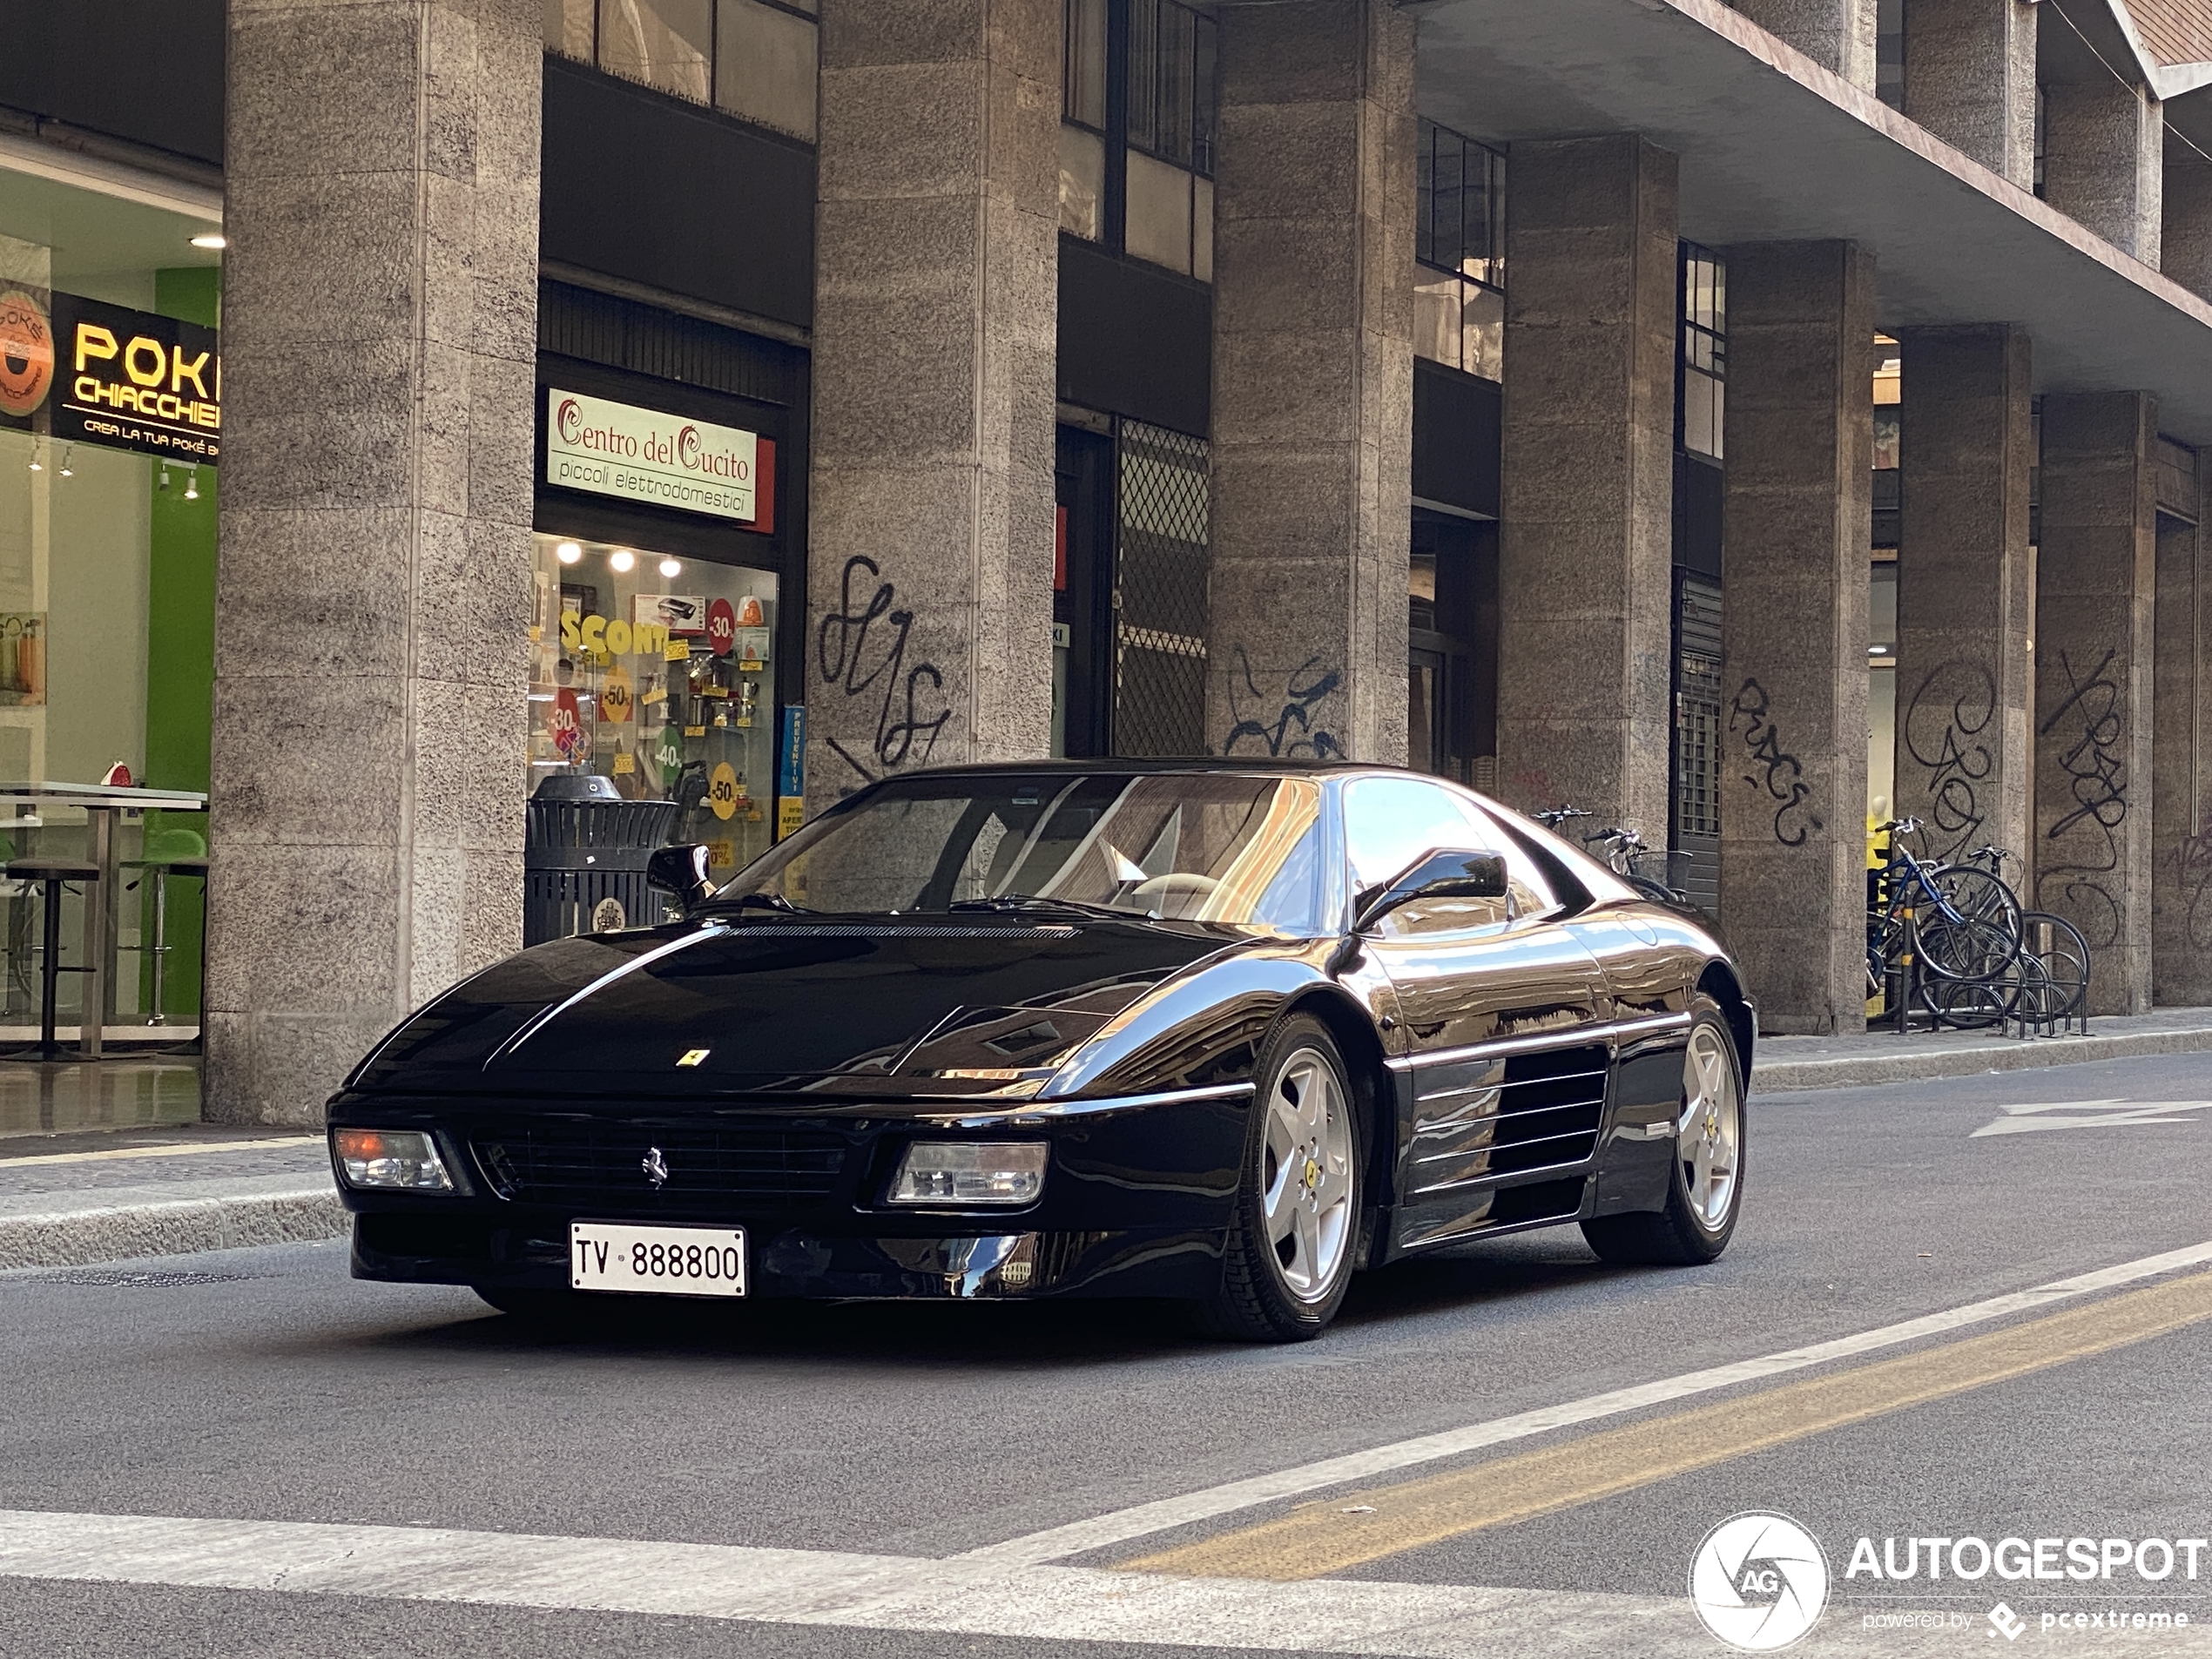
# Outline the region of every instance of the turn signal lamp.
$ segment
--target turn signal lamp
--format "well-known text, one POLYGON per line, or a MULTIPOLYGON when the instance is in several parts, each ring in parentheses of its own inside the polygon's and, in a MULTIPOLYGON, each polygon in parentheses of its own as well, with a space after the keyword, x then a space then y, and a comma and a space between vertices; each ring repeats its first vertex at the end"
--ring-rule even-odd
POLYGON ((1042 1142, 956 1143, 951 1142, 917 1142, 907 1147, 893 1183, 887 1202, 894 1205, 1019 1206, 1035 1203, 1041 1192, 1049 1148, 1042 1142))
POLYGON ((455 1186, 430 1135, 420 1131, 349 1129, 332 1130, 333 1156, 346 1184, 354 1188, 424 1191, 452 1191, 455 1186))

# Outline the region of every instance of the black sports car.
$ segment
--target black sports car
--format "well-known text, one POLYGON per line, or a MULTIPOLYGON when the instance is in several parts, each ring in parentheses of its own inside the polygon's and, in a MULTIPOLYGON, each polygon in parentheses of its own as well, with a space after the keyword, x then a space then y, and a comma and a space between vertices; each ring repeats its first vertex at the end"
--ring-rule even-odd
POLYGON ((923 772, 875 784, 836 806, 716 892, 698 847, 655 854, 655 881, 681 898, 683 921, 529 948, 448 990, 380 1043, 329 1104, 333 1163, 354 1225, 357 1277, 471 1285, 498 1308, 540 1314, 590 1305, 592 1292, 812 1298, 1139 1296, 1187 1299, 1221 1333, 1264 1340, 1312 1336, 1334 1315, 1353 1270, 1486 1235, 1573 1221, 1608 1260, 1699 1263, 1724 1248, 1739 1213, 1753 1014, 1737 966, 1696 920, 1640 897, 1578 850, 1462 788, 1399 770, 1223 761, 1046 763, 923 772))

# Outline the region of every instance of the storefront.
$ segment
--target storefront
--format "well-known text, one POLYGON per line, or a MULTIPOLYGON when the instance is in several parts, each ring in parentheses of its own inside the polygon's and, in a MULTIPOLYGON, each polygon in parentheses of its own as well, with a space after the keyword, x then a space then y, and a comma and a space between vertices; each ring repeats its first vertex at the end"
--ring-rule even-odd
POLYGON ((796 823, 800 790, 799 634, 784 601, 805 592, 799 567, 805 354, 792 346, 550 281, 543 286, 528 759, 533 792, 549 779, 597 774, 628 800, 671 799, 679 805, 669 840, 706 844, 718 880, 752 860, 796 823), (637 372, 646 364, 682 371, 680 380, 637 372))
MULTIPOLYGON (((208 787, 221 374, 216 330, 221 291, 220 199, 214 193, 66 155, 30 153, 0 150, 0 784, 98 783, 119 764, 135 781, 162 789, 203 792, 208 787)), ((196 813, 124 819, 108 973, 110 1025, 139 1025, 156 1011, 179 1026, 196 1023, 199 1004, 206 817, 196 813), (152 954, 157 886, 165 911, 166 954, 152 954)), ((84 857, 84 813, 53 804, 0 803, 0 851, 7 859, 84 857)), ((18 1032, 37 1020, 38 975, 34 927, 40 899, 9 887, 1 1028, 18 1032)), ((64 900, 63 962, 77 966, 80 896, 64 900)), ((81 974, 59 979, 64 1022, 75 1023, 81 974)))

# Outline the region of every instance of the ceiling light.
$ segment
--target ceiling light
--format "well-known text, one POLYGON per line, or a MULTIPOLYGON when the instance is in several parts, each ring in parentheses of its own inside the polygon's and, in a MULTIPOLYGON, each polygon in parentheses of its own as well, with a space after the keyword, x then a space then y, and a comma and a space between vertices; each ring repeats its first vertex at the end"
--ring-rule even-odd
POLYGON ((190 245, 195 247, 210 250, 221 250, 226 246, 226 238, 219 233, 206 233, 191 237, 190 245))
POLYGON ((573 564, 580 561, 583 552, 582 545, 573 541, 563 541, 556 545, 556 551, 558 560, 563 564, 573 564))
POLYGON ((680 575, 682 569, 681 562, 672 556, 664 556, 659 561, 658 568, 659 575, 664 578, 672 579, 680 575))
POLYGON ((196 500, 199 497, 197 487, 197 466, 189 469, 186 489, 184 493, 184 500, 196 500))
POLYGON ((73 475, 71 462, 73 451, 73 444, 66 445, 59 469, 59 475, 65 478, 73 475))
POLYGON ((37 459, 35 451, 34 455, 29 465, 29 470, 34 473, 43 472, 44 469, 43 462, 37 459))
POLYGON ((617 548, 609 554, 609 565, 615 572, 625 574, 633 569, 636 563, 636 555, 628 550, 617 548))

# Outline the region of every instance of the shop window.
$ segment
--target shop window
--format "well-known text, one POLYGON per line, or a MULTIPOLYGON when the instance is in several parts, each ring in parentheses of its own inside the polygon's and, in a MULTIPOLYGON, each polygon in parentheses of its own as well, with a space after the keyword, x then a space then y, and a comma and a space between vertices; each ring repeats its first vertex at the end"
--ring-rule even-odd
POLYGON ((1681 254, 1677 444, 1683 453, 1717 462, 1724 459, 1727 300, 1725 264, 1709 250, 1684 242, 1681 254))
MULTIPOLYGON (((219 226, 145 202, 77 188, 0 164, 0 781, 98 784, 118 761, 141 785, 203 793, 209 784, 220 393, 219 226), (181 368, 180 401, 119 422, 116 410, 158 361, 165 392, 181 368), (93 354, 76 361, 80 338, 93 354)), ((118 947, 105 1024, 138 1024, 152 1013, 158 973, 163 1017, 188 1026, 198 1019, 203 894, 199 878, 180 873, 162 882, 166 952, 152 956, 153 888, 144 865, 205 858, 206 813, 155 813, 116 826, 122 878, 64 899, 62 928, 73 968, 86 900, 111 907, 118 947)), ((32 947, 39 900, 11 890, 0 894, 0 934, 6 947, 0 987, 0 1025, 37 1026, 40 983, 32 947)), ((91 850, 83 812, 50 803, 0 806, 0 856, 86 859, 91 850)), ((73 1025, 85 977, 69 971, 59 979, 62 1022, 73 1025)))
POLYGON ((544 0, 545 43, 550 51, 811 142, 816 137, 818 35, 814 0, 544 0))
POLYGON ((1109 0, 1065 0, 1063 17, 1063 91, 1060 166, 1061 228, 1068 233, 1096 241, 1204 282, 1211 280, 1217 109, 1217 34, 1213 20, 1174 0, 1127 0, 1124 25, 1116 32, 1109 0))
POLYGON ((772 670, 779 582, 773 572, 664 554, 644 548, 541 532, 535 534, 529 759, 532 787, 549 775, 590 773, 608 778, 626 799, 675 799, 681 808, 672 840, 706 844, 718 880, 760 854, 772 842, 777 717, 772 670))
POLYGON ((1501 381, 1504 334, 1504 157, 1489 147, 1424 119, 1418 128, 1416 238, 1415 354, 1487 380, 1501 381))

